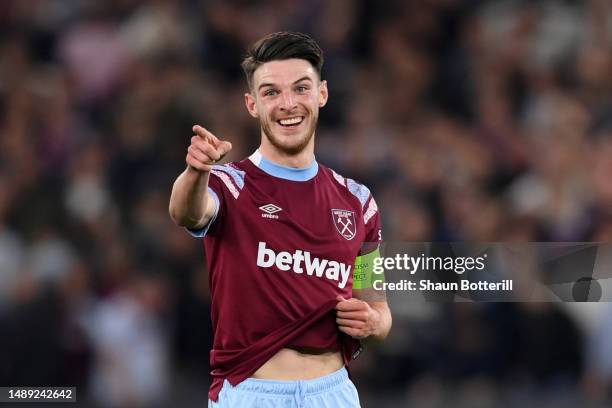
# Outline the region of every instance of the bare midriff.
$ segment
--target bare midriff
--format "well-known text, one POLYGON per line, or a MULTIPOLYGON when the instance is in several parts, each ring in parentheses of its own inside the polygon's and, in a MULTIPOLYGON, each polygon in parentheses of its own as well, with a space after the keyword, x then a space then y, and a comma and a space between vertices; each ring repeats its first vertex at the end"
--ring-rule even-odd
POLYGON ((341 353, 337 350, 328 350, 301 348, 284 348, 279 351, 255 372, 251 378, 273 380, 305 380, 312 379, 330 374, 339 370, 344 365, 341 353))

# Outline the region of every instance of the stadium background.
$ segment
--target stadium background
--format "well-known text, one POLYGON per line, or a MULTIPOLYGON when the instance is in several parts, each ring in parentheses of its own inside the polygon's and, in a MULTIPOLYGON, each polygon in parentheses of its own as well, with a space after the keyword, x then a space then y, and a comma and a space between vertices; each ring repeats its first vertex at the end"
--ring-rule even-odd
MULTIPOLYGON (((317 158, 323 163, 372 187, 383 216, 386 241, 608 241, 612 240, 612 3, 606 0, 486 1, 432 0, 376 2, 372 0, 181 1, 165 0, 2 0, 0 10, 0 385, 78 385, 81 407, 201 407, 205 403, 208 380, 208 353, 211 343, 209 296, 201 245, 172 224, 166 211, 172 180, 182 171, 192 123, 200 123, 235 145, 228 160, 246 157, 258 145, 258 130, 243 106, 244 81, 238 65, 245 46, 266 33, 287 29, 311 33, 325 51, 324 77, 330 82, 330 103, 322 112, 317 138, 317 158)), ((383 346, 372 345, 354 364, 353 373, 365 407, 606 406, 612 377, 612 310, 608 304, 531 303, 392 305, 395 327, 383 346)))

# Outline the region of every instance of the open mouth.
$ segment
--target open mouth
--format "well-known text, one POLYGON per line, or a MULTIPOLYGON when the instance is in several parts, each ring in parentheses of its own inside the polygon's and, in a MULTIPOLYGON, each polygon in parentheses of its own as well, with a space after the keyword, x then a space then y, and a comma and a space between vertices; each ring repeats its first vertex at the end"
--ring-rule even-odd
POLYGON ((277 119, 277 123, 284 127, 290 128, 299 126, 302 122, 303 122, 304 118, 303 116, 295 116, 297 117, 286 118, 278 120, 277 119))

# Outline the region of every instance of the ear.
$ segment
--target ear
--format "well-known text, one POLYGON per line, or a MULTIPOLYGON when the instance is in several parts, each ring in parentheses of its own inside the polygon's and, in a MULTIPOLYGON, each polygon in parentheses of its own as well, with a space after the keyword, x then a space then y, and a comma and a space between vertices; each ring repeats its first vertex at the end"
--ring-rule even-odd
POLYGON ((255 98, 249 93, 245 93, 245 105, 249 113, 252 117, 256 118, 259 116, 257 110, 255 98))
POLYGON ((320 108, 326 105, 328 98, 328 93, 327 82, 326 80, 322 80, 319 86, 319 106, 320 108))

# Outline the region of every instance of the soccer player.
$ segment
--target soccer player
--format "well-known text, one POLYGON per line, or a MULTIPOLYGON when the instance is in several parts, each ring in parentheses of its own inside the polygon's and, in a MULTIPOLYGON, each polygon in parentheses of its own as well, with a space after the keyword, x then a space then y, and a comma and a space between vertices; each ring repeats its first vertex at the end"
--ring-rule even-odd
POLYGON ((215 164, 233 147, 230 142, 222 140, 201 126, 195 126, 186 158, 187 168, 174 183, 169 208, 172 219, 203 240, 207 256, 212 303, 214 342, 210 357, 213 381, 209 393, 209 407, 359 407, 358 394, 344 366, 362 350, 360 340, 369 337, 384 339, 391 328, 391 316, 384 295, 373 290, 368 265, 377 252, 380 239, 380 218, 376 202, 366 187, 318 163, 314 156, 314 136, 320 108, 326 104, 328 96, 327 82, 321 79, 322 51, 310 37, 301 33, 279 32, 267 36, 252 46, 242 64, 249 88, 245 96, 246 109, 261 124, 261 145, 251 156, 241 161, 222 165, 215 164))

